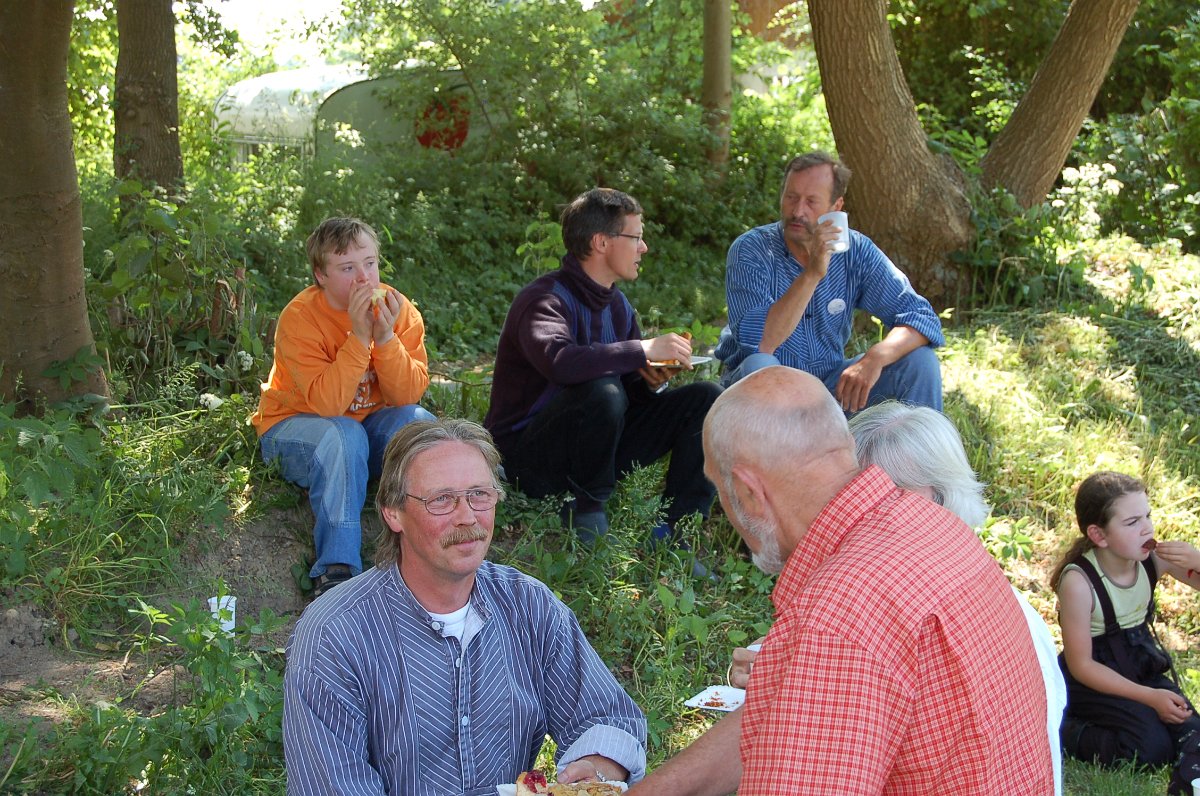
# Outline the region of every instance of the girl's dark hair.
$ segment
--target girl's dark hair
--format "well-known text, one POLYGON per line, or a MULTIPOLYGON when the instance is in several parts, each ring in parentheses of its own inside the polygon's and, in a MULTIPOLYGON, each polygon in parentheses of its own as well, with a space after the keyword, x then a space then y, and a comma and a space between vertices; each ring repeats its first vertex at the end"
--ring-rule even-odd
POLYGON ((1075 499, 1076 520, 1081 534, 1072 544, 1059 560, 1052 572, 1049 586, 1056 591, 1064 568, 1077 560, 1095 545, 1087 535, 1087 528, 1093 525, 1104 527, 1112 518, 1113 503, 1124 495, 1146 491, 1144 483, 1138 479, 1124 474, 1110 471, 1102 471, 1093 474, 1084 480, 1077 489, 1075 499))

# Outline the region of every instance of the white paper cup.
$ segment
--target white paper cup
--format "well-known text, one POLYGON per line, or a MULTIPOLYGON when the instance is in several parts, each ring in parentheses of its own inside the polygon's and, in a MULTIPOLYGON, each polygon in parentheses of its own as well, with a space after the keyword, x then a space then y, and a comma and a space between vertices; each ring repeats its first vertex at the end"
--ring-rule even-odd
POLYGON ((1200 778, 1196 778, 1191 781, 1191 784, 1193 791, 1194 796, 1200 796, 1200 778))
POLYGON ((840 232, 835 240, 831 244, 831 251, 835 253, 843 252, 849 249, 850 243, 848 216, 846 212, 840 211, 831 211, 820 216, 818 219, 818 224, 828 221, 834 226, 840 228, 840 232))
POLYGON ((237 596, 226 595, 219 597, 212 597, 208 599, 209 609, 215 619, 219 620, 222 630, 228 634, 232 634, 235 626, 236 606, 237 596), (227 616, 222 616, 223 611, 227 616))

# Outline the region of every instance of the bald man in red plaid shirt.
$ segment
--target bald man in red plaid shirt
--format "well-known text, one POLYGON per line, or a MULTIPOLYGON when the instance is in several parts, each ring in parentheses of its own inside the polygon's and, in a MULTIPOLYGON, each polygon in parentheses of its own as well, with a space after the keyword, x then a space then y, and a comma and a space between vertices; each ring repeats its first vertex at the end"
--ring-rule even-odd
POLYGON ((688 749, 631 790, 629 794, 657 794, 772 796, 791 794, 981 794, 1012 796, 1054 794, 1054 782, 1046 726, 1046 699, 1039 666, 1025 620, 1005 576, 969 527, 952 513, 918 495, 899 489, 878 466, 860 470, 843 413, 819 380, 801 371, 777 366, 755 373, 726 391, 711 408, 705 423, 705 469, 760 568, 780 575, 772 596, 777 617, 755 662, 745 707, 720 722, 688 749), (730 763, 732 749, 740 747, 740 765, 730 763))

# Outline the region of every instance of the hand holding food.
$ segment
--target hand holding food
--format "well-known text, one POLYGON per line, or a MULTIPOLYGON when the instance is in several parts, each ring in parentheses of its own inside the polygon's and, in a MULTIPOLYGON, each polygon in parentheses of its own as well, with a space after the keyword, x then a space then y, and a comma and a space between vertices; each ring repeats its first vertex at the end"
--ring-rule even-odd
POLYGON ((671 369, 664 367, 647 364, 638 371, 648 388, 652 391, 657 391, 664 387, 672 376, 671 369))
POLYGON ((372 291, 372 302, 374 314, 372 329, 372 337, 376 345, 381 345, 389 341, 394 335, 394 326, 400 314, 402 303, 402 298, 398 292, 381 287, 372 291))
POLYGON ((729 685, 740 688, 747 688, 753 663, 766 637, 764 637, 745 647, 737 647, 733 649, 731 665, 728 674, 729 685))
POLYGON ((689 345, 689 354, 687 358, 683 360, 677 359, 669 360, 664 364, 675 366, 684 366, 686 362, 686 366, 690 369, 690 345, 692 338, 691 332, 685 331, 680 335, 689 345))
POLYGON ((1157 543, 1153 550, 1158 557, 1175 566, 1195 572, 1200 572, 1200 551, 1191 544, 1181 541, 1162 541, 1157 543))
POLYGON ((521 772, 516 781, 516 796, 536 796, 542 794, 550 794, 550 796, 614 796, 623 792, 623 788, 616 783, 591 781, 571 783, 549 783, 544 773, 538 770, 521 772))
POLYGON ((669 333, 641 342, 648 362, 653 363, 657 366, 667 366, 691 369, 691 355, 690 334, 686 336, 673 333, 669 333), (675 363, 669 365, 664 363, 675 363))

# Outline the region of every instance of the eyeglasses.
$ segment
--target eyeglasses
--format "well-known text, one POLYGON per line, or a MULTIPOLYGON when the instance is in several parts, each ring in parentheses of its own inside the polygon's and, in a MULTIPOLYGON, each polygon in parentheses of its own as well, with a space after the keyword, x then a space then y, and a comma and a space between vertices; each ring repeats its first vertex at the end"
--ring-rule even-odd
POLYGON ((461 490, 448 490, 436 493, 428 497, 422 497, 405 492, 406 497, 410 497, 423 503, 427 511, 432 515, 445 515, 451 513, 457 509, 460 500, 465 497, 468 505, 473 511, 486 511, 494 508, 502 496, 502 492, 494 488, 475 487, 461 490))
POLYGON ((621 237, 630 238, 636 240, 638 244, 642 243, 643 238, 643 234, 635 235, 627 233, 611 233, 610 235, 613 237, 621 237))

